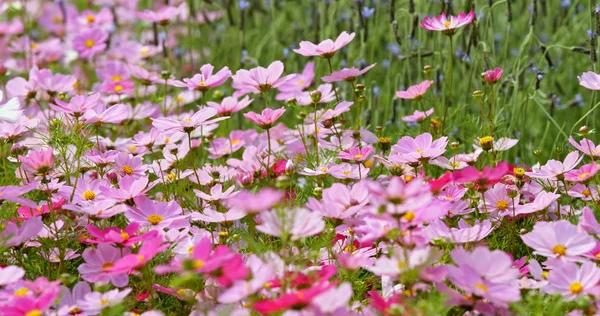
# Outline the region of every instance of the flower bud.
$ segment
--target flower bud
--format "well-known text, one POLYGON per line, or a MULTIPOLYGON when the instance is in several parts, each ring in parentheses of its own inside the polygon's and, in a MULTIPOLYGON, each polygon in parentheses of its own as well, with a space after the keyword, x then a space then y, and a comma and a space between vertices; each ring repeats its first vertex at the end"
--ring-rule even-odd
POLYGON ((310 93, 311 101, 312 99, 313 103, 319 103, 321 101, 322 95, 321 91, 317 90, 315 90, 310 93))
POLYGON ((286 100, 287 105, 292 106, 293 106, 297 105, 297 101, 296 98, 291 98, 286 100))
POLYGON ((493 137, 491 136, 483 136, 485 137, 478 138, 481 148, 485 151, 489 151, 493 149, 493 137))
POLYGON ((459 148, 460 144, 459 142, 452 142, 450 145, 451 149, 456 150, 459 148))
POLYGON ((582 135, 587 135, 589 133, 589 129, 586 125, 579 127, 578 133, 582 135))
POLYGON ((427 75, 432 71, 433 67, 430 65, 425 65, 423 68, 423 72, 427 75))
POLYGON ((293 161, 294 160, 288 159, 285 166, 285 173, 289 175, 293 174, 295 171, 295 165, 293 161))
POLYGON ((161 71, 160 77, 164 80, 168 80, 170 78, 171 74, 169 71, 161 71))

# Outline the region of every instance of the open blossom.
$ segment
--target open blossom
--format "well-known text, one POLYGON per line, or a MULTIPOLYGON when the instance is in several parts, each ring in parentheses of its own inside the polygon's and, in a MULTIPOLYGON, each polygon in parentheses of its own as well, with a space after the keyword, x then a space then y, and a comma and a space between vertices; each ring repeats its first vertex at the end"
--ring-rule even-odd
POLYGON ((427 110, 424 113, 423 111, 415 110, 413 114, 411 115, 406 116, 402 117, 402 120, 406 122, 419 122, 424 120, 428 117, 433 114, 434 110, 432 107, 431 109, 427 110))
POLYGON ((576 226, 564 220, 553 222, 537 222, 534 226, 533 231, 521 237, 524 243, 535 250, 534 254, 551 258, 558 258, 567 261, 577 261, 579 257, 595 247, 594 238, 585 232, 580 232, 576 226))
POLYGON ((277 100, 285 100, 296 97, 298 94, 303 92, 303 90, 309 87, 313 84, 315 74, 314 72, 315 62, 308 62, 305 66, 302 73, 296 74, 287 81, 281 85, 277 88, 280 92, 276 97, 277 100))
POLYGON ((167 25, 172 20, 180 14, 179 9, 176 7, 168 6, 164 6, 157 11, 145 10, 142 12, 136 12, 135 15, 138 18, 150 22, 157 23, 161 25, 167 25))
POLYGON ((153 119, 152 124, 154 127, 162 131, 170 131, 175 130, 187 133, 190 133, 200 126, 211 124, 229 118, 227 117, 221 117, 210 119, 217 114, 217 110, 211 107, 205 107, 191 115, 187 115, 180 119, 161 117, 153 119))
POLYGON ((396 94, 397 97, 403 99, 420 99, 427 91, 434 82, 434 81, 430 80, 426 80, 416 85, 414 85, 410 87, 405 91, 397 91, 396 94))
POLYGON ((318 44, 314 44, 308 41, 304 41, 300 42, 298 49, 294 49, 294 52, 304 56, 319 56, 329 58, 333 56, 335 52, 345 46, 354 39, 355 33, 348 34, 348 33, 344 31, 339 35, 335 41, 327 39, 318 44))
POLYGON ((52 146, 42 150, 34 151, 30 151, 27 156, 17 156, 23 165, 23 167, 26 171, 30 172, 35 175, 46 176, 50 172, 54 165, 54 156, 52 146))
POLYGON ((80 58, 91 58, 99 53, 103 51, 107 48, 107 42, 109 35, 105 32, 98 29, 91 29, 82 32, 78 36, 74 38, 73 43, 73 47, 79 54, 80 58))
POLYGON ((583 165, 578 169, 569 171, 564 174, 564 179, 568 181, 575 182, 585 182, 589 180, 597 174, 600 170, 600 166, 594 162, 594 163, 583 165))
POLYGON ((134 199, 136 206, 130 208, 125 214, 128 219, 145 225, 153 229, 174 228, 182 228, 190 226, 186 215, 182 215, 181 207, 174 201, 168 202, 157 202, 149 199, 149 198, 140 196, 134 199))
POLYGON ((590 90, 600 90, 600 75, 597 74, 593 72, 585 72, 580 76, 578 76, 578 78, 580 85, 590 90))
POLYGON ((496 68, 494 69, 485 71, 482 75, 483 80, 488 83, 493 84, 500 80, 501 77, 503 72, 502 68, 496 68))
POLYGON ((274 124, 284 113, 286 111, 284 107, 274 110, 266 107, 260 114, 253 112, 244 113, 244 117, 255 123, 264 129, 269 129, 274 126, 274 124))
POLYGON ((445 152, 448 141, 448 138, 444 136, 433 141, 432 135, 429 133, 424 133, 414 138, 407 136, 402 137, 397 143, 396 145, 392 146, 392 152, 400 156, 401 160, 408 163, 415 163, 419 161, 426 161, 437 157, 441 155, 445 152))
POLYGON ((217 115, 222 116, 228 116, 234 113, 236 113, 250 105, 254 100, 247 96, 242 99, 239 99, 235 97, 226 97, 219 103, 209 101, 207 104, 208 106, 217 110, 217 115))
POLYGON ((247 213, 257 213, 269 210, 276 204, 282 200, 283 196, 281 192, 271 188, 264 188, 256 193, 252 193, 249 191, 241 191, 237 194, 236 198, 227 200, 226 203, 233 209, 240 209, 247 213))
POLYGON ((85 249, 82 256, 86 262, 78 266, 78 270, 81 274, 83 279, 89 282, 98 282, 111 283, 117 287, 121 287, 125 286, 129 283, 129 279, 126 273, 118 274, 109 273, 108 269, 113 267, 115 262, 120 259, 124 255, 128 255, 131 251, 127 248, 120 249, 107 244, 100 244, 95 248, 89 248, 85 249))
POLYGON ((450 35, 454 34, 455 30, 460 27, 470 24, 474 19, 475 15, 473 11, 471 11, 467 14, 461 13, 457 16, 451 16, 448 18, 444 12, 439 17, 432 17, 426 16, 420 23, 421 27, 428 30, 435 31, 442 31, 446 34, 450 35))
POLYGON ((436 220, 429 223, 425 232, 428 237, 432 239, 442 238, 449 242, 460 244, 480 241, 486 237, 492 232, 493 228, 492 224, 490 220, 486 220, 482 222, 477 221, 470 227, 462 218, 458 223, 458 228, 450 228, 441 220, 436 220))
POLYGON ((78 306, 87 313, 91 314, 96 315, 101 313, 103 309, 120 304, 131 291, 132 290, 128 288, 121 291, 118 289, 111 290, 107 292, 103 293, 97 292, 91 292, 85 295, 81 300, 77 301, 78 306))
POLYGON ((338 155, 338 158, 345 160, 358 162, 362 162, 368 159, 371 154, 374 150, 371 146, 366 146, 361 148, 357 147, 350 148, 349 150, 340 152, 338 155))
POLYGON ((592 141, 586 138, 583 138, 578 144, 572 136, 570 136, 569 139, 570 144, 583 153, 589 156, 596 158, 600 157, 600 145, 596 146, 592 141))
POLYGON ((284 69, 284 64, 280 61, 275 61, 266 68, 258 66, 258 67, 248 70, 242 69, 238 70, 232 77, 233 82, 232 85, 241 95, 249 93, 259 94, 268 91, 273 88, 277 88, 284 83, 291 79, 294 75, 289 75, 281 77, 284 69))
POLYGON ((598 284, 600 281, 600 268, 598 268, 594 262, 586 261, 580 267, 575 263, 570 262, 564 263, 560 266, 552 270, 552 272, 547 276, 548 286, 543 289, 549 294, 560 293, 566 301, 570 301, 578 297, 590 294, 593 295, 597 295, 600 291, 598 284))
POLYGON ((309 211, 302 208, 297 208, 295 209, 289 209, 282 212, 275 210, 268 212, 264 212, 260 214, 262 223, 256 227, 256 229, 266 234, 279 237, 288 236, 293 240, 297 240, 301 238, 318 234, 325 228, 325 224, 322 218, 318 213, 309 211))
POLYGON ((213 74, 214 66, 210 64, 204 64, 200 69, 200 73, 195 75, 191 78, 187 78, 183 79, 183 82, 179 81, 173 81, 173 85, 179 87, 186 87, 190 90, 197 90, 203 92, 207 91, 212 88, 218 87, 227 81, 227 80, 232 74, 228 67, 224 67, 220 70, 217 73, 213 74))
POLYGON ((524 173, 528 176, 534 178, 543 179, 556 180, 558 176, 562 176, 566 173, 574 169, 579 163, 583 158, 583 156, 580 156, 578 152, 574 151, 568 154, 565 158, 563 162, 554 159, 548 160, 546 164, 540 167, 536 168, 532 168, 532 171, 524 173))
MULTIPOLYGON (((18 98, 14 97, 5 103, 0 106, 0 121, 3 121, 12 123, 16 122, 23 112, 20 108, 20 103, 18 98)), ((1 90, 0 93, 0 102, 3 100, 4 94, 1 90)))
POLYGON ((353 67, 351 68, 344 68, 338 71, 335 71, 330 75, 325 76, 321 78, 324 82, 329 82, 327 83, 345 81, 351 82, 355 81, 357 77, 361 76, 375 66, 377 64, 372 64, 361 70, 353 67))

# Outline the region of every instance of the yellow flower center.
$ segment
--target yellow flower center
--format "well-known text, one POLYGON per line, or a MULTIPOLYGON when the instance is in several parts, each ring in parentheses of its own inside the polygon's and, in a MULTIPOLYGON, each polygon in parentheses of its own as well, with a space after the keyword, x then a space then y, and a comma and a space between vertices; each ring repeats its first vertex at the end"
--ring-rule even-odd
POLYGON ((34 309, 30 311, 25 314, 25 316, 41 316, 42 314, 42 312, 38 309, 34 309))
POLYGON ((554 246, 552 250, 552 253, 560 256, 564 256, 566 253, 567 248, 563 245, 559 244, 555 246, 554 246))
POLYGON ((344 248, 345 253, 346 252, 353 252, 357 250, 358 248, 354 245, 349 245, 344 248))
POLYGON ((174 173, 170 173, 167 175, 167 179, 170 181, 171 181, 175 180, 176 176, 174 173))
POLYGON ((497 209, 501 211, 507 210, 509 205, 507 201, 503 200, 499 200, 496 205, 497 209))
POLYGON ((138 255, 137 258, 137 259, 139 262, 143 262, 145 259, 146 258, 142 255, 138 255))
POLYGON ((164 218, 162 216, 155 214, 153 214, 149 216, 148 215, 147 220, 153 225, 157 225, 161 222, 162 222, 164 218))
POLYGON ((101 298, 103 299, 100 299, 100 303, 101 305, 105 305, 109 303, 109 299, 105 298, 101 298))
POLYGON ((241 140, 239 139, 233 139, 232 141, 231 139, 231 144, 234 145, 235 145, 241 142, 241 140))
POLYGON ((365 160, 363 163, 363 165, 367 168, 371 168, 373 164, 373 161, 371 160, 365 160))
POLYGON ((460 165, 460 163, 458 162, 450 162, 449 165, 453 168, 458 168, 460 165))
POLYGON ((403 269, 407 266, 407 262, 405 261, 399 261, 397 265, 397 266, 399 269, 403 269))
POLYGON ((364 156, 361 154, 357 154, 353 157, 356 159, 360 159, 364 156))
POLYGON ((204 81, 200 81, 199 84, 199 85, 203 85, 201 86, 205 85, 205 82, 204 81))
POLYGON ((305 84, 305 80, 301 79, 297 82, 297 86, 301 86, 305 84))
POLYGON ((141 49, 140 52, 141 55, 147 55, 150 51, 150 49, 146 47, 145 47, 141 49))
POLYGON ((597 257, 595 258, 600 258, 600 252, 595 255, 597 257))
POLYGON ((112 81, 122 81, 122 77, 119 75, 114 75, 111 77, 112 81))
POLYGON ((322 167, 319 169, 323 172, 328 172, 328 169, 324 167, 322 167))
POLYGON ((115 90, 113 91, 119 92, 123 90, 125 88, 121 85, 116 85, 113 89, 115 90))
POLYGON ((90 14, 88 15, 87 15, 86 19, 88 23, 92 23, 95 22, 95 16, 90 14))
POLYGON ((177 289, 177 293, 179 296, 183 296, 186 292, 185 289, 179 289, 178 291, 177 289))
POLYGON ((222 231, 217 234, 221 237, 228 237, 229 233, 226 231, 222 231))
POLYGON ((416 218, 416 216, 414 212, 412 211, 410 211, 406 213, 402 216, 402 219, 407 220, 405 221, 410 222, 416 218))
POLYGON ((192 265, 194 269, 198 269, 202 268, 205 264, 202 260, 196 259, 197 260, 193 260, 193 265, 192 265))
POLYGON ((483 291, 483 292, 487 292, 489 290, 487 286, 481 283, 476 283, 475 286, 478 290, 479 289, 483 291))
POLYGON ((576 282, 571 283, 569 287, 569 291, 574 294, 578 294, 582 292, 584 288, 583 287, 581 283, 576 281, 576 282))
POLYGON ((179 104, 180 103, 184 101, 184 97, 183 97, 180 95, 179 94, 176 98, 176 100, 179 104))
POLYGON ((101 267, 103 271, 106 271, 115 266, 114 265, 112 262, 105 262, 101 267))
POLYGON ((349 175, 351 172, 347 170, 342 173, 345 175, 349 175))
POLYGON ((85 190, 87 191, 83 192, 82 197, 86 200, 90 201, 95 199, 96 197, 96 195, 94 191, 90 190, 85 190))
POLYGON ((414 177, 410 175, 406 175, 405 178, 405 182, 407 183, 413 180, 414 177))
POLYGON ((580 179, 583 179, 589 176, 590 174, 589 172, 585 172, 578 175, 579 180, 580 179))
POLYGON ((25 288, 20 288, 18 289, 14 292, 15 297, 16 296, 21 297, 26 295, 29 291, 29 289, 25 288))
POLYGON ((416 151, 417 153, 421 153, 423 150, 420 148, 419 147, 416 151))
POLYGON ((55 24, 59 24, 63 22, 63 20, 62 16, 54 16, 53 19, 52 19, 55 24))
POLYGON ((82 313, 83 312, 80 308, 76 307, 75 307, 71 309, 68 314, 71 315, 77 315, 82 313))
POLYGON ((193 250, 194 252, 194 247, 192 246, 188 248, 188 251, 187 249, 188 254, 192 254, 193 250))
POLYGON ((85 45, 87 48, 91 48, 93 47, 95 43, 94 40, 89 39, 85 41, 85 45))
POLYGON ((120 235, 124 240, 125 241, 127 241, 130 237, 130 235, 126 232, 121 230, 120 235))
POLYGON ((449 21, 445 21, 444 24, 445 28, 446 27, 450 26, 451 22, 449 21))
POLYGON ((189 117, 185 119, 184 118, 183 122, 192 123, 192 119, 189 117))
POLYGON ((516 177, 523 177, 525 173, 525 169, 523 168, 517 167, 519 168, 514 168, 514 173, 516 177))
POLYGON ((585 189, 582 191, 582 195, 584 195, 586 197, 590 197, 591 195, 591 191, 589 189, 585 189))
POLYGON ((544 279, 548 279, 547 278, 549 275, 549 271, 543 271, 542 274, 541 274, 544 279))
POLYGON ((134 171, 132 167, 128 165, 124 165, 122 168, 122 170, 125 174, 129 175, 133 174, 134 171))

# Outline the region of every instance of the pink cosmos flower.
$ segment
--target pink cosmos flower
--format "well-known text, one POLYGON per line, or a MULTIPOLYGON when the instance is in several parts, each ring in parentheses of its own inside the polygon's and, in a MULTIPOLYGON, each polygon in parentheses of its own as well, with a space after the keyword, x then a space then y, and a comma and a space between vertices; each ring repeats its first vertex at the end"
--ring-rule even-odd
POLYGON ((362 162, 368 159, 371 154, 374 150, 371 146, 366 146, 361 148, 357 147, 350 148, 350 149, 345 151, 341 151, 338 155, 338 158, 347 161, 362 162))
POLYGON ((104 229, 100 229, 92 225, 86 225, 87 231, 91 238, 85 241, 94 244, 116 244, 126 246, 131 246, 152 236, 154 231, 142 234, 138 234, 140 225, 136 222, 133 222, 123 229, 116 227, 109 227, 104 229))
POLYGON ((550 294, 559 293, 563 295, 563 300, 570 301, 582 296, 588 295, 598 295, 600 288, 597 286, 600 281, 600 268, 597 267, 595 263, 586 260, 580 267, 575 263, 571 262, 563 263, 560 267, 553 269, 551 273, 547 276, 548 286, 544 288, 546 292, 550 294))
POLYGON ((313 211, 320 213, 323 217, 344 219, 352 216, 362 210, 369 201, 370 195, 365 182, 358 182, 350 188, 348 186, 338 183, 333 183, 331 187, 323 190, 322 195, 322 200, 320 201, 311 196, 305 206, 313 211))
POLYGON ((361 70, 353 67, 351 68, 345 68, 338 71, 334 71, 331 75, 325 76, 321 78, 324 82, 329 82, 327 83, 345 81, 351 82, 355 81, 357 77, 362 75, 368 71, 377 64, 373 64, 368 66, 361 70))
POLYGON ((411 269, 417 269, 426 266, 438 257, 434 252, 431 247, 425 246, 409 250, 403 250, 396 248, 391 257, 386 256, 382 256, 378 258, 373 266, 367 267, 368 270, 379 276, 390 276, 394 277, 411 269))
POLYGON ((392 214, 404 214, 416 208, 424 207, 430 203, 433 198, 428 184, 419 179, 413 180, 407 183, 400 177, 392 177, 386 187, 381 186, 380 184, 370 183, 369 189, 375 201, 381 205, 385 205, 386 212, 392 214))
POLYGON ((283 212, 279 212, 275 210, 268 212, 264 212, 260 214, 262 223, 256 227, 257 230, 269 235, 281 237, 285 234, 291 238, 291 240, 297 240, 301 238, 318 234, 325 228, 325 224, 322 218, 318 213, 309 211, 302 208, 297 208, 295 209, 286 210, 283 212))
MULTIPOLYGON (((8 101, 0 106, 0 121, 4 121, 6 122, 13 123, 17 121, 23 114, 23 110, 20 109, 20 103, 18 98, 14 97, 8 101)), ((4 97, 4 93, 0 90, 0 101, 2 101, 4 97)))
POLYGON ((204 107, 190 116, 186 115, 181 119, 166 118, 166 117, 153 118, 152 124, 156 128, 162 131, 171 131, 175 130, 187 133, 191 133, 198 127, 218 122, 228 118, 229 117, 222 117, 210 119, 217 114, 217 110, 211 107, 204 107))
POLYGON ((107 292, 103 293, 97 292, 91 292, 85 295, 83 299, 77 301, 78 306, 80 306, 83 311, 88 314, 97 315, 101 313, 103 309, 114 306, 119 305, 132 290, 128 288, 121 291, 118 289, 111 290, 107 292))
POLYGON ((261 93, 266 92, 272 88, 277 88, 281 85, 289 80, 295 75, 293 74, 281 77, 284 69, 284 64, 280 61, 275 61, 266 68, 258 66, 258 67, 248 70, 242 69, 238 70, 232 77, 233 82, 232 87, 238 90, 239 95, 250 93, 260 94, 261 93))
POLYGON ((358 164, 340 163, 342 164, 332 165, 329 170, 329 174, 335 178, 340 179, 355 179, 359 180, 367 177, 370 170, 370 168, 362 167, 358 164))
POLYGON ((298 104, 304 106, 316 103, 319 104, 325 104, 335 100, 335 93, 336 93, 331 84, 323 84, 318 86, 316 90, 309 92, 300 92, 296 95, 296 99, 298 104))
POLYGON ((200 198, 206 201, 217 201, 229 199, 235 196, 239 192, 233 192, 236 186, 231 186, 223 192, 223 184, 216 184, 210 188, 210 195, 198 190, 194 189, 195 194, 200 198))
POLYGON ((51 305, 58 296, 60 292, 58 291, 49 291, 39 296, 32 295, 20 296, 16 296, 0 305, 0 312, 4 315, 11 316, 15 315, 16 316, 42 315, 51 305))
POLYGON ((470 24, 474 19, 475 15, 473 11, 471 11, 467 14, 461 13, 457 16, 450 16, 449 20, 444 12, 439 17, 432 17, 426 16, 420 24, 422 28, 432 31, 443 31, 445 34, 450 35, 454 34, 455 30, 460 27, 470 24))
POLYGON ((124 104, 119 103, 111 106, 107 107, 103 104, 99 104, 94 108, 85 112, 83 116, 84 122, 87 124, 93 124, 97 126, 106 123, 114 124, 118 124, 127 119, 128 113, 128 107, 124 104))
POLYGON ((127 200, 133 200, 135 197, 142 196, 156 184, 155 182, 149 184, 149 179, 146 177, 141 177, 137 179, 131 176, 123 176, 119 181, 119 187, 117 188, 101 187, 101 191, 109 198, 111 198, 119 202, 123 202, 127 200))
POLYGON ((345 30, 339 35, 335 41, 327 39, 316 45, 308 41, 304 41, 300 42, 298 49, 294 49, 294 52, 307 57, 314 56, 318 56, 328 58, 332 57, 336 51, 347 45, 355 37, 355 33, 348 34, 345 30))
MULTIPOLYGON (((503 137, 496 140, 494 140, 492 144, 494 151, 498 152, 501 151, 505 151, 513 147, 518 143, 518 139, 512 139, 503 137)), ((477 151, 482 151, 484 150, 480 147, 476 145, 479 141, 477 139, 473 145, 473 148, 477 151)))
POLYGON ((593 72, 586 72, 579 76, 578 77, 578 78, 580 85, 590 90, 600 90, 600 75, 597 74, 593 72))
POLYGON ((144 196, 139 196, 134 199, 136 205, 135 207, 131 207, 125 212, 125 216, 130 220, 147 226, 153 229, 160 230, 164 228, 182 228, 189 227, 188 215, 182 215, 181 207, 175 201, 167 202, 159 202, 151 200, 144 196))
POLYGON ((126 79, 125 81, 104 81, 101 86, 100 91, 101 92, 109 94, 124 95, 132 95, 135 87, 135 83, 126 79))
POLYGON ((564 179, 568 181, 575 182, 586 182, 596 175, 600 169, 600 166, 594 162, 592 163, 583 165, 578 169, 569 171, 564 174, 564 179))
POLYGON ((596 245, 593 237, 584 232, 579 231, 576 226, 564 220, 553 222, 537 222, 534 226, 533 230, 529 233, 521 236, 521 238, 526 245, 535 249, 534 254, 551 258, 558 258, 564 261, 575 261, 580 260, 580 256, 591 250, 596 245))
POLYGON ((441 238, 449 242, 458 244, 476 242, 482 240, 489 235, 492 231, 494 229, 490 220, 484 220, 483 222, 475 221, 472 226, 469 226, 463 219, 459 220, 457 228, 450 228, 441 220, 435 220, 430 222, 425 231, 425 233, 431 240, 441 238))
POLYGON ((303 307, 308 306, 315 297, 334 287, 334 283, 326 281, 322 281, 317 283, 306 289, 297 290, 286 293, 277 298, 270 300, 264 300, 254 303, 253 309, 262 314, 270 314, 286 310, 286 309, 294 307, 303 307))
POLYGON ((274 110, 266 107, 260 115, 254 112, 249 112, 244 114, 244 117, 255 123, 264 129, 269 129, 274 126, 274 124, 284 113, 286 111, 284 107, 274 110))
POLYGON ((42 69, 37 73, 36 82, 39 89, 49 92, 51 95, 56 94, 62 92, 70 92, 74 90, 74 87, 77 81, 76 77, 72 75, 66 75, 58 73, 53 75, 51 71, 47 69, 42 69))
POLYGON ((524 173, 528 176, 534 178, 543 179, 556 180, 558 176, 561 176, 575 168, 583 158, 584 156, 580 157, 578 152, 574 151, 568 154, 565 158, 564 162, 559 161, 552 159, 547 161, 545 165, 538 168, 532 168, 532 171, 524 173))
POLYGON ((4 201, 8 201, 21 204, 28 207, 35 208, 37 207, 37 204, 29 199, 20 196, 31 191, 37 189, 39 183, 35 182, 32 182, 22 187, 16 186, 0 186, 0 202, 4 201))
POLYGON ((221 85, 226 82, 228 78, 232 76, 231 72, 227 66, 224 67, 220 70, 217 73, 213 74, 214 66, 210 64, 204 64, 200 69, 200 73, 195 75, 191 78, 187 78, 183 79, 183 82, 176 80, 173 81, 172 85, 179 87, 186 87, 190 90, 197 90, 203 92, 208 91, 209 89, 217 87, 221 85))
POLYGON ((498 183, 484 193, 485 203, 482 202, 479 206, 480 211, 493 212, 497 212, 501 215, 512 215, 515 211, 516 206, 519 205, 520 200, 520 196, 518 195, 513 199, 508 196, 509 191, 505 184, 498 183))
POLYGON ((126 273, 116 274, 110 273, 108 269, 112 268, 114 266, 115 262, 131 252, 128 248, 120 248, 114 247, 108 244, 100 244, 95 248, 86 248, 83 253, 83 257, 86 262, 78 266, 78 271, 80 272, 83 279, 89 282, 96 282, 111 283, 117 287, 122 287, 127 285, 129 281, 128 275, 126 273))
POLYGON ((246 265, 251 271, 252 278, 249 280, 239 280, 234 282, 232 286, 219 295, 218 302, 227 304, 238 302, 244 298, 261 290, 268 281, 272 280, 275 276, 275 265, 272 263, 265 263, 253 254, 247 261, 246 265))
POLYGON ((56 111, 66 113, 75 117, 80 117, 87 111, 97 106, 99 102, 101 96, 99 93, 95 93, 88 96, 80 95, 75 96, 70 99, 68 103, 58 98, 53 99, 56 104, 50 103, 49 102, 49 106, 56 111))
POLYGON ((79 54, 80 58, 91 58, 103 51, 107 48, 108 33, 103 31, 99 29, 84 30, 73 39, 73 47, 79 54))
POLYGON ((83 299, 87 294, 92 292, 90 285, 86 282, 82 281, 74 285, 72 290, 71 290, 65 286, 61 286, 60 303, 58 304, 58 308, 57 315, 75 315, 81 312, 81 308, 77 305, 77 301, 83 299))
POLYGON ((578 225, 582 230, 586 232, 591 233, 598 235, 600 235, 600 225, 597 220, 595 216, 593 211, 587 206, 585 206, 582 211, 582 213, 579 219, 579 221, 578 225))
POLYGON ((209 101, 207 104, 208 106, 217 110, 217 115, 222 116, 229 116, 234 113, 238 112, 243 109, 247 107, 253 100, 247 96, 242 99, 239 99, 235 97, 226 97, 219 103, 209 101))
POLYGON ((537 194, 537 195, 532 203, 522 205, 518 205, 516 210, 516 214, 526 214, 535 212, 543 210, 547 208, 554 203, 562 195, 550 192, 542 191, 537 194))
POLYGON ((454 181, 460 184, 470 183, 474 183, 480 188, 484 188, 492 185, 500 181, 503 176, 509 171, 509 164, 504 161, 497 164, 495 168, 490 168, 489 166, 485 166, 481 171, 477 170, 474 166, 470 166, 464 169, 453 172, 452 175, 454 181))
POLYGON ((414 99, 418 100, 419 99, 426 93, 429 88, 434 82, 435 81, 430 80, 426 80, 416 85, 414 85, 410 87, 405 91, 397 91, 396 94, 397 97, 403 99, 414 99))
POLYGON ((179 8, 170 6, 164 6, 157 11, 145 10, 142 12, 136 12, 135 15, 138 18, 149 22, 156 23, 162 25, 168 25, 171 20, 177 17, 180 13, 179 8))
POLYGON ((20 267, 16 266, 5 266, 7 267, 0 268, 0 286, 4 286, 15 282, 19 280, 25 275, 25 271, 20 267))
POLYGON ((580 143, 577 143, 574 138, 571 136, 569 138, 569 142, 577 149, 583 153, 594 158, 599 158, 600 156, 600 145, 596 146, 592 141, 586 138, 581 139, 580 143))
POLYGON ((501 77, 503 72, 502 68, 496 68, 492 70, 488 70, 483 73, 482 74, 483 80, 488 83, 493 84, 500 80, 501 77))
POLYGON ((163 251, 169 247, 169 243, 163 243, 163 238, 158 233, 152 238, 146 239, 139 250, 136 254, 128 254, 117 260, 112 267, 107 267, 106 271, 112 274, 117 274, 128 273, 144 265, 154 258, 157 254, 163 251))
POLYGON ((281 201, 283 197, 283 193, 272 188, 267 187, 254 194, 254 193, 244 190, 239 192, 235 199, 230 199, 225 202, 233 209, 240 209, 247 213, 258 213, 269 210, 276 204, 281 201))
POLYGON ((314 78, 314 72, 315 62, 310 62, 305 65, 302 73, 294 75, 292 78, 279 86, 278 89, 280 92, 276 97, 277 100, 285 100, 296 97, 300 93, 305 89, 312 85, 314 78))
POLYGON ((124 153, 120 153, 116 156, 114 169, 120 176, 131 176, 137 179, 141 177, 145 176, 145 172, 148 168, 143 164, 142 157, 138 156, 129 155, 124 153))
POLYGON ((427 161, 441 155, 445 152, 448 141, 448 138, 444 136, 433 141, 431 133, 424 133, 414 138, 407 136, 402 137, 397 143, 396 145, 392 146, 392 152, 400 156, 401 161, 408 163, 415 163, 421 161, 427 161))
POLYGON ((430 109, 424 112, 417 110, 416 109, 412 115, 402 117, 402 120, 406 122, 419 122, 425 120, 425 119, 433 114, 434 110, 435 109, 431 108, 430 109))
POLYGON ((54 156, 52 146, 42 150, 36 151, 30 151, 27 156, 23 156, 19 155, 18 158, 22 165, 23 169, 28 172, 32 174, 42 176, 46 176, 50 172, 54 165, 54 156))

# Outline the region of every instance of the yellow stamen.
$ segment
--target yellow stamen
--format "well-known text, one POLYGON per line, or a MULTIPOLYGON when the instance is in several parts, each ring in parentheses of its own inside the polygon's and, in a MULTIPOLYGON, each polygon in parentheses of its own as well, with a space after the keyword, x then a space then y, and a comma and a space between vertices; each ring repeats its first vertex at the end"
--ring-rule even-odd
POLYGON ((148 215, 147 220, 153 225, 157 225, 165 219, 161 216, 156 214, 153 214, 149 216, 148 215))
POLYGON ((90 190, 85 190, 87 191, 83 192, 82 197, 86 200, 90 201, 95 199, 96 197, 96 195, 94 191, 90 190))
POLYGON ((111 268, 115 266, 114 265, 112 262, 105 262, 101 267, 103 271, 107 271, 111 268))
POLYGON ((566 253, 567 248, 563 245, 559 244, 555 246, 554 246, 552 250, 553 255, 554 254, 558 254, 560 256, 564 256, 566 253))
POLYGON ((25 288, 21 288, 17 289, 14 293, 14 296, 21 297, 26 295, 29 291, 29 289, 25 288))
POLYGON ((88 15, 87 15, 86 19, 88 23, 94 23, 95 21, 95 16, 90 14, 88 15))
POLYGON ((128 165, 124 165, 122 168, 122 170, 126 175, 130 175, 133 174, 134 171, 132 167, 128 165))
POLYGON ((481 283, 476 283, 475 286, 477 288, 483 291, 483 292, 487 292, 489 290, 487 286, 481 283))
POLYGON ((501 211, 507 210, 509 205, 507 201, 503 200, 499 200, 496 205, 497 209, 501 211))
POLYGON ((405 221, 410 222, 416 218, 416 214, 412 211, 410 211, 406 213, 402 216, 402 219, 407 220, 405 221))
POLYGON ((569 287, 569 291, 574 294, 578 294, 582 292, 584 288, 583 287, 581 283, 576 281, 576 282, 571 283, 569 287))
POLYGON ((85 45, 87 48, 91 48, 93 47, 95 43, 94 40, 89 39, 85 41, 85 45))

